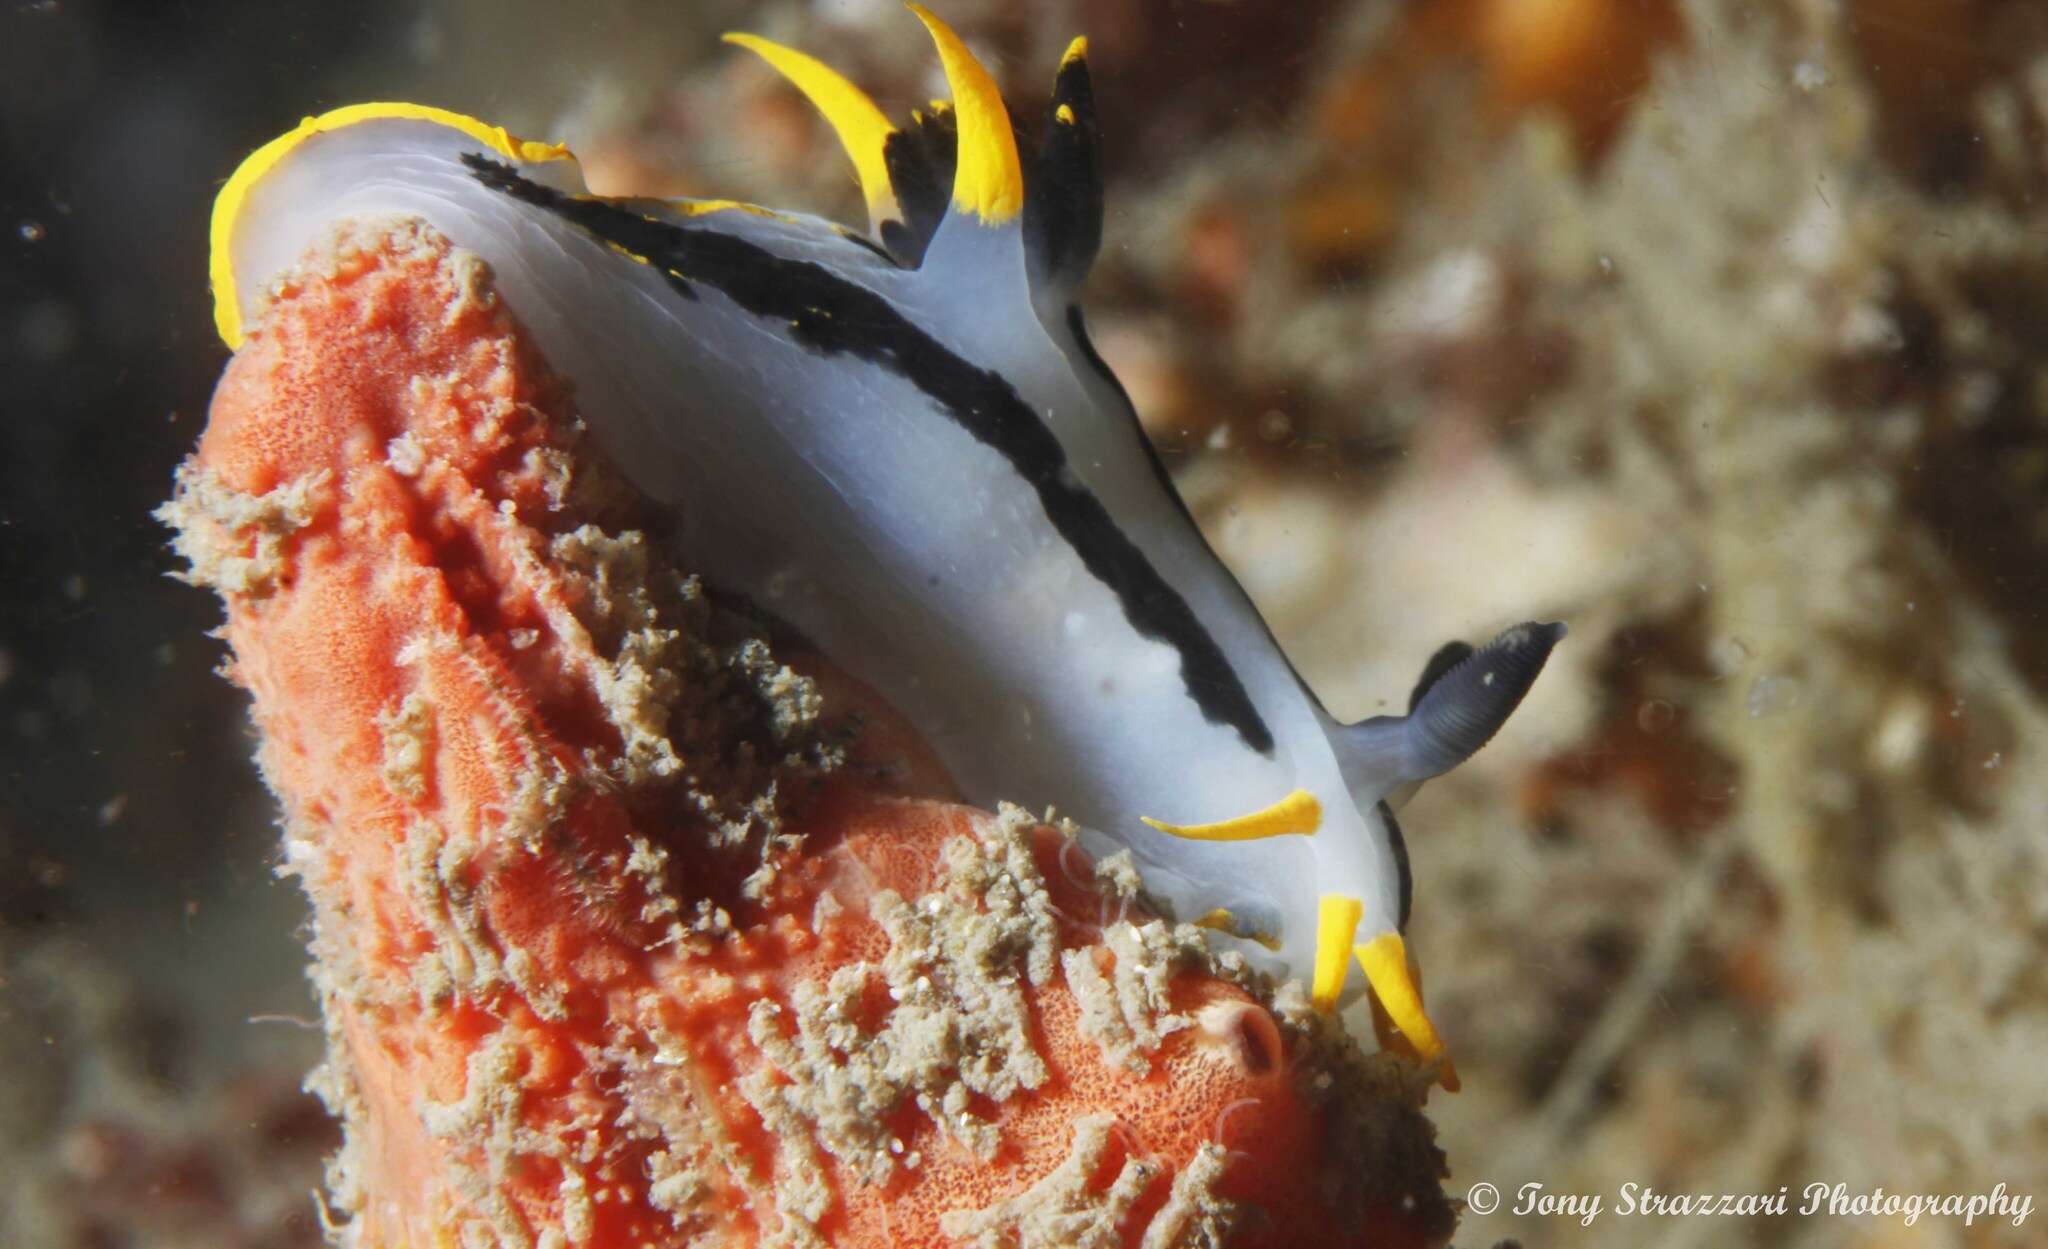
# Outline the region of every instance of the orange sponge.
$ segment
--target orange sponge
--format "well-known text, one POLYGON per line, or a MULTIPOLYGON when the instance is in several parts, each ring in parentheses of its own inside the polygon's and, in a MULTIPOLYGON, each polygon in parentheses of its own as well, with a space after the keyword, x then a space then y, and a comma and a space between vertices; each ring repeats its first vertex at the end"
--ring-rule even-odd
POLYGON ((314 1083, 347 1129, 329 1200, 348 1244, 406 1249, 448 1245, 1133 1246, 1437 1245, 1452 1225, 1430 1128, 1417 1109, 1428 1075, 1395 1056, 1362 1057, 1286 988, 1275 992, 1188 928, 1148 913, 1127 860, 1091 863, 1065 835, 1024 816, 949 805, 945 778, 915 734, 855 681, 672 568, 654 515, 579 438, 569 391, 536 356, 481 265, 416 221, 350 224, 285 279, 219 386, 205 436, 164 513, 197 580, 225 598, 232 677, 252 693, 263 771, 285 808, 285 860, 314 903, 313 966, 332 1047, 314 1083))

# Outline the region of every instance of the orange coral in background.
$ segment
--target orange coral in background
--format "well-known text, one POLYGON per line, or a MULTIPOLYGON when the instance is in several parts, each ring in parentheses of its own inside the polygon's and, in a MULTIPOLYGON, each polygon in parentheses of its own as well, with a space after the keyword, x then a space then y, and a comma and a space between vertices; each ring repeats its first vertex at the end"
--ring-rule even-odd
POLYGON ((1655 55, 1684 36, 1683 22, 1674 0, 1484 0, 1472 12, 1470 36, 1484 73, 1486 95, 1495 114, 1504 120, 1536 108, 1554 108, 1566 119, 1583 151, 1595 159, 1609 145, 1636 100, 1647 88, 1655 55))
POLYGON ((887 1246, 1440 1245, 1452 1222, 1420 1100, 1428 1074, 1397 1057, 1363 1058, 1287 989, 1273 994, 1194 931, 1150 916, 1126 861, 1092 865, 1066 837, 1013 811, 993 815, 943 803, 945 781, 913 733, 849 679, 677 573, 645 532, 657 521, 578 438, 566 395, 497 300, 483 265, 414 221, 351 226, 290 277, 218 388, 207 432, 166 513, 197 579, 226 599, 233 677, 253 695, 263 771, 285 805, 286 859, 314 903, 313 957, 331 1044, 317 1087, 345 1121, 347 1141, 330 1174, 345 1242, 367 1246, 721 1244, 887 1246))
POLYGON ((1404 202, 1414 193, 1413 169, 1436 133, 1413 122, 1416 116, 1441 109, 1454 86, 1468 81, 1478 116, 1497 129, 1545 110, 1557 116, 1584 164, 1597 164, 1648 87, 1656 55, 1685 39, 1684 20, 1672 0, 1430 0, 1409 6, 1389 34, 1333 76, 1313 106, 1323 154, 1290 203, 1288 233, 1295 255, 1311 265, 1344 267, 1367 261, 1388 243, 1402 222, 1404 202))

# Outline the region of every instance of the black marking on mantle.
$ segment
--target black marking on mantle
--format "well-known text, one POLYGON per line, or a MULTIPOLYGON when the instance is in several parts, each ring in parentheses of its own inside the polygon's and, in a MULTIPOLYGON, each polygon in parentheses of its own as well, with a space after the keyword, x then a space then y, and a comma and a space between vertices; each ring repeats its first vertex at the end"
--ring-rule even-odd
POLYGON ((956 120, 950 107, 929 112, 914 111, 909 125, 888 135, 884 144, 884 162, 904 220, 882 222, 880 231, 883 243, 901 267, 918 268, 950 204, 957 154, 956 120))
POLYGON ((1453 640, 1441 646, 1428 660, 1411 693, 1408 703, 1408 712, 1412 715, 1430 688, 1474 653, 1475 648, 1462 640, 1453 640))
POLYGON ((1397 930, 1405 933, 1411 914, 1413 895, 1413 881, 1410 860, 1404 835, 1389 804, 1383 801, 1378 806, 1378 812, 1386 825, 1390 849, 1396 865, 1398 893, 1397 930))
POLYGON ((1180 656, 1183 685, 1207 721, 1232 727, 1251 749, 1270 756, 1275 740, 1228 659, 1181 595, 1168 584, 1071 469, 1064 449, 1004 377, 957 356, 918 327, 883 297, 811 261, 791 260, 731 234, 655 220, 603 200, 575 198, 529 181, 507 166, 472 152, 461 159, 482 185, 543 209, 650 263, 685 297, 695 298, 693 283, 713 287, 749 313, 785 324, 794 341, 823 355, 846 354, 897 374, 925 394, 965 432, 1000 454, 1034 491, 1048 520, 1094 576, 1115 594, 1129 622, 1140 634, 1173 647, 1180 656))

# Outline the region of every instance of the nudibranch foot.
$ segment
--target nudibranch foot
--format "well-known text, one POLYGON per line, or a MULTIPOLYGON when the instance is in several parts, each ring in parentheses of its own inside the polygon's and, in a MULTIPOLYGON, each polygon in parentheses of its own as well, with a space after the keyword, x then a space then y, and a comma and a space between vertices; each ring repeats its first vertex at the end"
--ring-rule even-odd
MULTIPOLYGON (((1097 865, 1013 807, 997 815, 908 793, 889 779, 933 775, 919 733, 869 698, 856 732, 835 679, 801 677, 719 606, 644 529, 659 517, 582 426, 561 383, 493 269, 416 217, 341 221, 300 264, 265 273, 272 296, 219 383, 204 436, 166 510, 194 579, 222 595, 233 678, 251 693, 264 774, 285 808, 285 862, 312 902, 312 951, 331 1052, 312 1082, 345 1125, 331 1202, 342 1243, 410 1248, 480 1243, 620 1249, 647 1244, 932 1249, 964 1243, 1441 1247, 1454 1221, 1412 1073, 1394 1059, 1369 1060, 1285 992, 1268 995, 1193 929, 1145 913, 1129 865, 1097 865)), ((673 420, 712 420, 701 395, 676 395, 673 420)))

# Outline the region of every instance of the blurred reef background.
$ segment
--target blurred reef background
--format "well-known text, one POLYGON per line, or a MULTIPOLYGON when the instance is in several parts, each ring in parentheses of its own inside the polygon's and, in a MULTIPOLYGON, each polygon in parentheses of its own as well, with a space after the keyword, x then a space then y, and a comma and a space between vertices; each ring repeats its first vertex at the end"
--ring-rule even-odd
MULTIPOLYGON (((1404 812, 1418 891, 1412 938, 1466 1089, 1432 1104, 1461 1194, 1473 1181, 1562 1192, 1770 1192, 1819 1180, 1861 1191, 2048 1194, 2048 8, 2033 0, 949 0, 942 8, 1032 117, 1069 36, 1088 34, 1107 144, 1108 238, 1089 288, 1091 324, 1205 527, 1331 710, 1350 718, 1396 709, 1434 646, 1530 617, 1568 620, 1573 633, 1503 738, 1404 812)), ((296 1082, 314 1054, 294 886, 273 880, 272 804, 253 772, 241 696, 215 677, 214 601, 171 580, 167 536, 149 517, 198 431, 225 351, 211 333, 205 246, 210 197, 243 154, 311 112, 367 98, 418 99, 574 145, 598 190, 736 197, 864 220, 836 141, 795 93, 716 34, 746 28, 824 56, 900 115, 944 90, 923 29, 885 0, 154 4, 9 0, 0 19, 0 355, 11 381, 0 438, 0 1244, 71 1249, 319 1244, 315 1186, 335 1133, 296 1082)), ((1461 1246, 1936 1248, 2039 1245, 2048 1212, 2025 1224, 1871 1218, 1464 1218, 1461 1246)))

